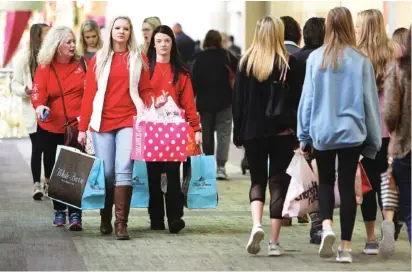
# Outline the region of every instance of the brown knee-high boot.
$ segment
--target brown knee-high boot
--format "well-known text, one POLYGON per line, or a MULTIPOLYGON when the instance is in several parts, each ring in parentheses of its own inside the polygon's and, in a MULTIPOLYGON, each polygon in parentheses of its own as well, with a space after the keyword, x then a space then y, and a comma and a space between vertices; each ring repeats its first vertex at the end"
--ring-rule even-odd
POLYGON ((127 229, 127 225, 130 208, 131 199, 132 195, 133 187, 131 186, 115 186, 115 193, 114 197, 115 203, 115 235, 118 240, 129 240, 129 235, 127 229))
POLYGON ((110 234, 113 232, 112 219, 112 215, 114 200, 114 188, 106 188, 106 192, 105 205, 104 209, 101 209, 100 212, 101 219, 100 232, 103 234, 110 234))

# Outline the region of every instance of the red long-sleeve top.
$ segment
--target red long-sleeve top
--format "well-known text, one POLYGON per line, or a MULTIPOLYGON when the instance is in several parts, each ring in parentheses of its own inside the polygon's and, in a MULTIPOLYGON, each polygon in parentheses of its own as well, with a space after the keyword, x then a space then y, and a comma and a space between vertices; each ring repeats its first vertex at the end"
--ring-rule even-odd
POLYGON ((186 121, 190 124, 194 131, 200 131, 200 120, 195 103, 193 90, 190 75, 184 73, 180 73, 179 78, 175 85, 173 85, 173 74, 170 63, 161 63, 157 62, 155 66, 151 81, 153 89, 154 89, 155 97, 162 95, 162 91, 168 92, 169 96, 171 96, 178 107, 184 110, 185 112, 186 121))
MULTIPOLYGON (((136 107, 130 95, 129 87, 128 52, 124 53, 114 53, 110 70, 104 101, 99 132, 107 132, 126 127, 133 127, 133 118, 137 113, 136 107)), ((81 118, 79 126, 79 131, 87 131, 93 110, 93 103, 97 90, 97 81, 94 67, 97 59, 93 57, 89 64, 90 69, 88 69, 86 77, 85 92, 82 104, 81 114, 81 118)), ((142 67, 140 78, 138 85, 139 94, 143 101, 148 107, 152 102, 153 89, 150 80, 150 73, 148 69, 142 67)), ((146 57, 143 56, 145 62, 146 57)))
MULTIPOLYGON (((51 69, 51 64, 47 65, 42 65, 37 68, 35 74, 31 99, 32 104, 35 109, 40 105, 44 105, 50 107, 50 113, 43 123, 40 119, 38 123, 43 129, 53 133, 64 133, 66 121, 63 108, 63 104, 61 96, 61 92, 55 75, 51 69)), ((83 98, 85 73, 79 61, 74 61, 68 64, 64 64, 53 61, 52 63, 56 71, 62 86, 67 113, 70 124, 74 125, 77 124, 77 119, 80 115, 82 96, 83 98)))

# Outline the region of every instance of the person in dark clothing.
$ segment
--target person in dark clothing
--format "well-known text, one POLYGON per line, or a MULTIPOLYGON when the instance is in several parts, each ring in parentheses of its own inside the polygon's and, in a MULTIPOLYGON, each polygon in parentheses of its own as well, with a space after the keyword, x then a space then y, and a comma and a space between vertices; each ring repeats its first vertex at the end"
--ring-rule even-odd
POLYGON ((236 77, 232 102, 234 126, 233 131, 233 142, 238 147, 244 147, 249 165, 251 176, 251 186, 249 194, 253 222, 253 226, 247 248, 248 253, 257 254, 260 250, 260 243, 265 236, 261 224, 267 186, 269 182, 270 200, 271 233, 268 248, 268 256, 279 256, 285 254, 279 243, 279 237, 282 220, 282 213, 283 205, 290 180, 290 176, 286 174, 286 170, 293 156, 297 141, 295 135, 297 123, 296 114, 301 94, 304 77, 302 65, 295 57, 289 56, 284 44, 283 36, 284 26, 280 19, 267 16, 258 21, 252 44, 240 61, 236 77), (281 88, 285 91, 284 106, 280 113, 283 118, 267 113, 268 106, 281 101, 272 101, 271 96, 272 88, 281 88), (268 175, 268 158, 270 162, 268 175))
POLYGON ((190 67, 192 62, 195 50, 195 41, 190 37, 183 32, 182 27, 179 23, 176 23, 173 27, 173 31, 175 35, 176 39, 177 47, 181 58, 188 67, 190 67))
POLYGON ((285 24, 285 42, 286 48, 290 54, 293 54, 299 51, 300 51, 299 45, 302 37, 301 30, 299 23, 293 18, 289 16, 285 16, 281 17, 281 21, 282 19, 284 26, 285 24))
MULTIPOLYGON (((294 54, 293 55, 297 59, 306 63, 306 59, 307 60, 311 52, 323 45, 325 34, 325 19, 317 17, 311 17, 305 24, 303 30, 303 37, 305 45, 302 49, 294 54)), ((316 244, 320 244, 321 240, 322 230, 322 221, 319 212, 315 212, 310 214, 311 221, 310 238, 310 243, 316 244)))
POLYGON ((235 56, 239 57, 241 54, 241 48, 238 46, 234 44, 234 37, 235 36, 231 35, 230 34, 229 39, 230 44, 228 50, 232 52, 235 56))
POLYGON ((217 168, 217 178, 221 180, 228 179, 225 169, 225 165, 228 159, 232 125, 232 107, 231 109, 232 90, 231 81, 236 71, 238 59, 228 51, 222 47, 222 36, 217 30, 210 30, 206 35, 203 46, 205 50, 197 55, 193 65, 192 76, 193 86, 196 98, 197 108, 201 118, 203 142, 203 150, 206 155, 215 155, 215 130, 217 133, 217 146, 216 150, 217 168))

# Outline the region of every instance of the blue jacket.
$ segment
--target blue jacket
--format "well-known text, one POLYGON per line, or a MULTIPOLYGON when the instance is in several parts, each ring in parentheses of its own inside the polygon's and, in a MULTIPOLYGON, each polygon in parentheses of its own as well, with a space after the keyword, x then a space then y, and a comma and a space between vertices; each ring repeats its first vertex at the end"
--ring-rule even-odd
POLYGON ((381 146, 381 128, 378 95, 373 66, 367 57, 350 47, 344 48, 342 57, 339 61, 339 68, 335 73, 330 65, 326 70, 320 70, 325 46, 323 46, 310 54, 307 63, 304 85, 298 111, 298 125, 297 134, 302 147, 309 145, 321 151, 353 147, 365 144, 362 154, 366 157, 374 159, 381 146))

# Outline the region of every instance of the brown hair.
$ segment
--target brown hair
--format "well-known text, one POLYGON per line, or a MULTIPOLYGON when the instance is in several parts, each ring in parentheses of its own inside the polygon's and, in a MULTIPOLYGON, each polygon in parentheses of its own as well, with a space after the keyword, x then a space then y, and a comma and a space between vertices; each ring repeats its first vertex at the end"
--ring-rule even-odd
POLYGON ((338 59, 339 55, 345 47, 351 47, 356 48, 356 39, 353 21, 350 11, 344 7, 337 7, 329 11, 326 22, 325 35, 325 44, 326 48, 323 54, 323 60, 321 65, 321 69, 324 70, 331 64, 333 70, 337 72, 338 66, 338 59))
POLYGON ((42 43, 41 38, 43 30, 46 27, 50 27, 46 24, 33 24, 30 29, 30 39, 29 44, 30 44, 29 48, 30 52, 29 61, 30 72, 33 79, 34 78, 36 67, 37 69, 38 64, 37 57, 41 47, 42 43))
POLYGON ((219 31, 213 30, 209 30, 207 33, 203 42, 203 47, 204 49, 209 48, 222 48, 222 36, 219 31))

